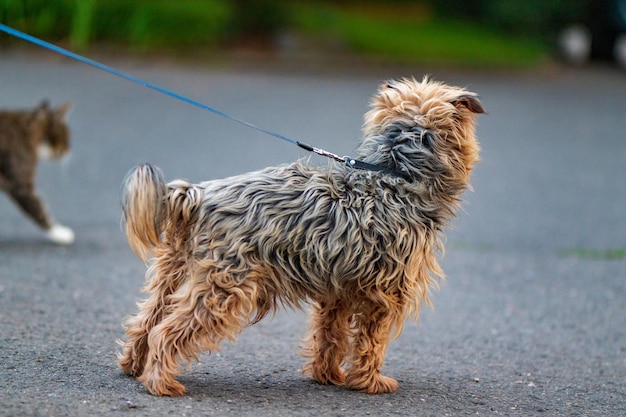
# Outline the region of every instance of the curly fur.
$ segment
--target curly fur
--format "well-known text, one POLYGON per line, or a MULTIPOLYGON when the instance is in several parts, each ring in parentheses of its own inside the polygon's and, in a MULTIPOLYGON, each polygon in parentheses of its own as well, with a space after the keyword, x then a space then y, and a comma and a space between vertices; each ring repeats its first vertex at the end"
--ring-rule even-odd
POLYGON ((429 289, 442 274, 435 255, 442 250, 440 232, 454 214, 462 192, 469 187, 469 174, 478 159, 478 145, 474 135, 475 115, 484 111, 475 94, 426 79, 421 82, 409 78, 383 84, 374 97, 363 127, 364 137, 357 151, 361 160, 402 173, 403 177, 349 168, 338 163, 322 168, 299 162, 223 179, 194 184, 179 180, 165 184, 158 168, 145 164, 134 169, 124 182, 123 207, 129 244, 142 260, 153 259, 147 273, 145 289, 150 297, 139 305, 139 313, 125 321, 127 337, 119 363, 125 373, 138 377, 154 395, 183 395, 184 387, 174 379, 180 361, 192 361, 201 352, 217 350, 224 339, 233 340, 245 326, 257 322, 283 304, 300 308, 304 302, 312 304, 309 332, 302 355, 309 359, 303 372, 321 383, 339 385, 373 394, 396 391, 397 381, 380 374, 388 342, 401 332, 404 320, 410 315, 417 319, 420 305, 428 300, 429 289))

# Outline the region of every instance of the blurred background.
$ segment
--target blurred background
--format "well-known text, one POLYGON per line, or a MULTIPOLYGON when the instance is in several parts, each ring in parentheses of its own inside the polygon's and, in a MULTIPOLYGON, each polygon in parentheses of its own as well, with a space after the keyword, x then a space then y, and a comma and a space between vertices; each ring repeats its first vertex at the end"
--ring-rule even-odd
POLYGON ((256 325, 222 351, 206 358, 184 377, 191 397, 180 400, 150 397, 134 379, 122 376, 116 364, 116 339, 123 338, 122 318, 134 311, 145 269, 129 249, 120 226, 120 184, 131 166, 148 160, 162 168, 167 179, 211 180, 305 158, 318 165, 329 161, 177 100, 0 33, 0 108, 32 108, 45 96, 53 105, 71 101, 72 156, 61 163, 41 161, 37 185, 58 220, 75 230, 78 243, 67 248, 47 244, 41 232, 2 194, 0 203, 0 417, 21 415, 138 416, 176 415, 299 416, 336 415, 572 415, 626 416, 626 401, 626 70, 626 0, 465 0, 382 1, 244 0, 0 0, 0 22, 87 56, 268 129, 341 155, 353 155, 367 103, 381 79, 429 73, 448 84, 464 86, 480 95, 488 114, 479 118, 478 132, 482 160, 471 176, 475 192, 464 194, 465 206, 449 231, 442 265, 448 277, 433 298, 435 310, 424 309, 420 326, 409 325, 390 348, 384 370, 402 383, 397 394, 381 397, 351 395, 347 390, 310 384, 300 376, 301 360, 296 349, 306 327, 306 315, 289 311, 256 325))
MULTIPOLYGON (((558 58, 578 65, 598 59, 626 67, 626 0, 430 0, 344 1, 225 0, 4 0, 0 4, 0 22, 83 53, 91 49, 169 54, 212 58, 221 53, 264 54, 271 57, 305 58, 322 54, 343 57, 357 56, 401 63, 409 63, 526 68, 544 64, 558 58)), ((23 43, 2 34, 0 44, 4 47, 23 43)))

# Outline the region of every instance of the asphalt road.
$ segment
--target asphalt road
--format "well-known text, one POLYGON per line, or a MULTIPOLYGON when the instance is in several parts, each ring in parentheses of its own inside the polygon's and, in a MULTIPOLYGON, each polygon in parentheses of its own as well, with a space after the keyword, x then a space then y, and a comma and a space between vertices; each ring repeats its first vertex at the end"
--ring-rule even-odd
MULTIPOLYGON (((221 352, 199 358, 200 362, 180 378, 189 391, 183 398, 156 398, 147 394, 140 382, 122 375, 116 364, 116 339, 123 337, 122 318, 135 310, 145 268, 129 251, 120 227, 119 188, 126 171, 138 162, 150 161, 160 166, 169 179, 180 177, 195 181, 222 177, 308 156, 301 149, 95 69, 48 53, 26 54, 5 51, 0 56, 0 108, 32 106, 45 96, 55 104, 72 101, 73 156, 63 163, 42 162, 38 177, 40 189, 56 218, 76 231, 77 242, 68 248, 49 244, 3 195, 0 199, 0 416, 156 416, 160 415, 255 416, 471 415, 626 416, 626 74, 610 68, 556 69, 524 74, 431 70, 435 78, 479 92, 490 115, 481 118, 478 132, 483 151, 465 207, 449 234, 443 266, 448 276, 434 297, 434 310, 424 309, 419 324, 410 323, 389 349, 384 371, 401 382, 396 394, 369 396, 311 382, 299 374, 303 362, 297 352, 306 327, 306 314, 287 310, 245 331, 235 343, 225 343, 221 352)), ((108 61, 127 71, 262 126, 342 155, 353 153, 368 98, 382 79, 403 75, 422 77, 423 68, 397 70, 293 72, 241 66, 193 67, 162 61, 108 61)))

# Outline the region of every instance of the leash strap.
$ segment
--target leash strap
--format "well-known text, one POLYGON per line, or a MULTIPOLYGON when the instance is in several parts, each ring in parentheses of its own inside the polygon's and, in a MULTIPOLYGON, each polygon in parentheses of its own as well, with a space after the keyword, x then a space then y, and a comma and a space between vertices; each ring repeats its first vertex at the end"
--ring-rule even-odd
POLYGON ((275 132, 265 129, 226 113, 156 85, 91 59, 82 56, 37 38, 22 32, 0 23, 0 30, 14 36, 63 55, 94 67, 132 82, 193 105, 235 122, 299 146, 299 142, 295 140, 275 132))
POLYGON ((310 152, 336 160, 354 168, 375 171, 392 174, 407 179, 404 175, 386 169, 375 165, 370 164, 347 157, 341 157, 337 155, 301 142, 273 131, 258 126, 227 113, 154 84, 101 63, 52 44, 0 23, 0 30, 8 34, 29 42, 104 71, 137 84, 156 91, 205 110, 222 117, 298 146, 310 152))

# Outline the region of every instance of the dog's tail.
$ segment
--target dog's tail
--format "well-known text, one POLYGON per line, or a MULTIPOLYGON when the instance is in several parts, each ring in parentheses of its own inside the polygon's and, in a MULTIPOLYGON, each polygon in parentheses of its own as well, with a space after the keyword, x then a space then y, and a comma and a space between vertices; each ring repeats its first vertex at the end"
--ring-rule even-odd
POLYGON ((162 172, 159 168, 148 164, 143 164, 136 167, 129 172, 124 180, 122 194, 122 204, 123 214, 126 225, 125 230, 130 247, 139 258, 146 261, 151 250, 161 242, 162 235, 168 218, 167 195, 167 189, 162 172))

